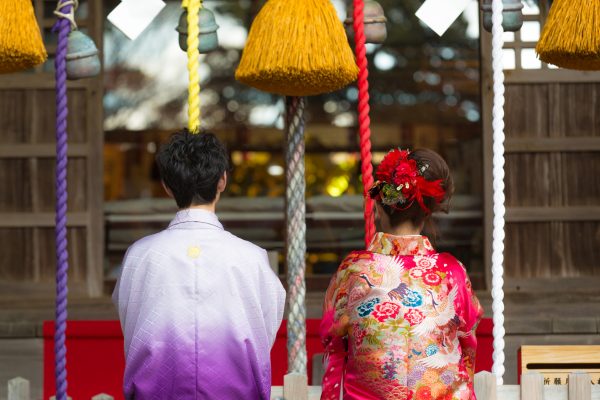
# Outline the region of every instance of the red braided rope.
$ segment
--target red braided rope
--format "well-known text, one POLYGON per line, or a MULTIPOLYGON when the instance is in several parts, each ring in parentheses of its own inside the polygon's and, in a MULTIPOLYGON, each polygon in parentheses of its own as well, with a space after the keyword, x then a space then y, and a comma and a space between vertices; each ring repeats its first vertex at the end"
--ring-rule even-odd
POLYGON ((358 81, 358 113, 361 159, 361 170, 365 201, 364 208, 365 230, 365 245, 368 247, 375 233, 373 201, 368 194, 368 190, 374 184, 371 151, 371 144, 370 117, 368 73, 368 64, 366 56, 366 41, 364 31, 364 0, 353 0, 353 22, 356 60, 359 68, 358 81))

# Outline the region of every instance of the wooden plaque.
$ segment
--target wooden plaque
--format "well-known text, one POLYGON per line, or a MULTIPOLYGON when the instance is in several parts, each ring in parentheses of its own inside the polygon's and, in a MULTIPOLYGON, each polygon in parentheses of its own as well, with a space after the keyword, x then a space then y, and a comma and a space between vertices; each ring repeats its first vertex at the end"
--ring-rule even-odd
POLYGON ((589 374, 593 385, 600 385, 600 346, 586 345, 573 345, 557 346, 545 345, 543 346, 522 346, 520 350, 520 373, 523 374, 527 372, 537 372, 541 373, 544 379, 544 385, 568 385, 568 374, 578 371, 582 371, 589 374))

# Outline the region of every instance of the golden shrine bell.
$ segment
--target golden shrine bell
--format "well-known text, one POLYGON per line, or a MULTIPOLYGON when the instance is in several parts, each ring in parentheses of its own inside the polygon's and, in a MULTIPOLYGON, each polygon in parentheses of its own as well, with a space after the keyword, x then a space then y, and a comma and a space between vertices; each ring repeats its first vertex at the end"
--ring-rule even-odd
MULTIPOLYGON (((381 5, 375 1, 371 0, 367 0, 364 4, 364 27, 366 43, 380 44, 384 42, 387 36, 386 22, 387 20, 384 14, 384 11, 381 5)), ((351 37, 354 35, 353 24, 353 19, 351 15, 344 22, 348 36, 351 37)))
MULTIPOLYGON (((199 45, 199 53, 208 53, 218 48, 218 38, 217 34, 218 26, 216 23, 214 14, 209 10, 201 7, 199 14, 199 26, 200 30, 199 45)), ((182 50, 187 52, 187 40, 188 36, 187 17, 187 10, 184 10, 180 18, 178 26, 176 30, 179 34, 179 45, 182 50)))
MULTIPOLYGON (((510 31, 515 32, 521 29, 523 22, 523 17, 522 13, 523 5, 521 0, 503 0, 503 10, 502 14, 503 18, 502 24, 504 31, 510 31)), ((481 7, 483 14, 483 26, 488 32, 492 32, 492 0, 483 0, 481 7)))
POLYGON ((94 42, 90 37, 78 30, 74 30, 69 33, 66 59, 67 79, 74 80, 93 77, 99 75, 101 68, 101 64, 98 56, 99 52, 94 42))

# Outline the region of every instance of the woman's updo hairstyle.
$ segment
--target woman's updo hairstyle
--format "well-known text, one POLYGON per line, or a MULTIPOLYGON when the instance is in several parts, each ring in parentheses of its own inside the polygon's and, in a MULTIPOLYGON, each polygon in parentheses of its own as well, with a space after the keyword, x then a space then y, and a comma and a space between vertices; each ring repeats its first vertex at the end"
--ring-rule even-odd
POLYGON ((454 186, 448 165, 442 157, 434 151, 429 149, 419 149, 412 151, 393 150, 385 157, 377 171, 377 181, 370 192, 371 197, 380 204, 388 217, 392 226, 396 226, 409 220, 416 226, 420 226, 428 220, 432 213, 439 212, 448 212, 450 199, 454 191, 454 186), (416 183, 417 188, 407 187, 402 184, 396 187, 397 181, 396 174, 408 169, 412 166, 416 167, 416 178, 411 180, 416 183), (403 200, 393 203, 398 196, 403 200), (422 195, 415 194, 415 190, 422 195), (387 178, 382 182, 383 177, 387 178), (385 182, 389 180, 394 182, 385 182))

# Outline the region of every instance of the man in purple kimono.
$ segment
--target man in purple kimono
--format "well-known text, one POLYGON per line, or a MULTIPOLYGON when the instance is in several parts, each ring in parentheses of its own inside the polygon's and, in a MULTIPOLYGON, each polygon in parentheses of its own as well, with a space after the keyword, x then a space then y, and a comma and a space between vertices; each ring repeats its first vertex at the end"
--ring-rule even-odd
POLYGON ((174 135, 172 139, 158 154, 157 162, 165 190, 176 200, 179 210, 167 229, 138 241, 129 248, 124 260, 122 273, 113 294, 113 300, 117 306, 125 340, 126 367, 124 377, 124 394, 127 399, 213 399, 217 400, 252 399, 269 399, 271 387, 270 351, 282 319, 286 292, 270 267, 266 251, 224 230, 215 213, 215 206, 226 186, 228 158, 223 146, 213 134, 192 134, 184 130, 174 135))

